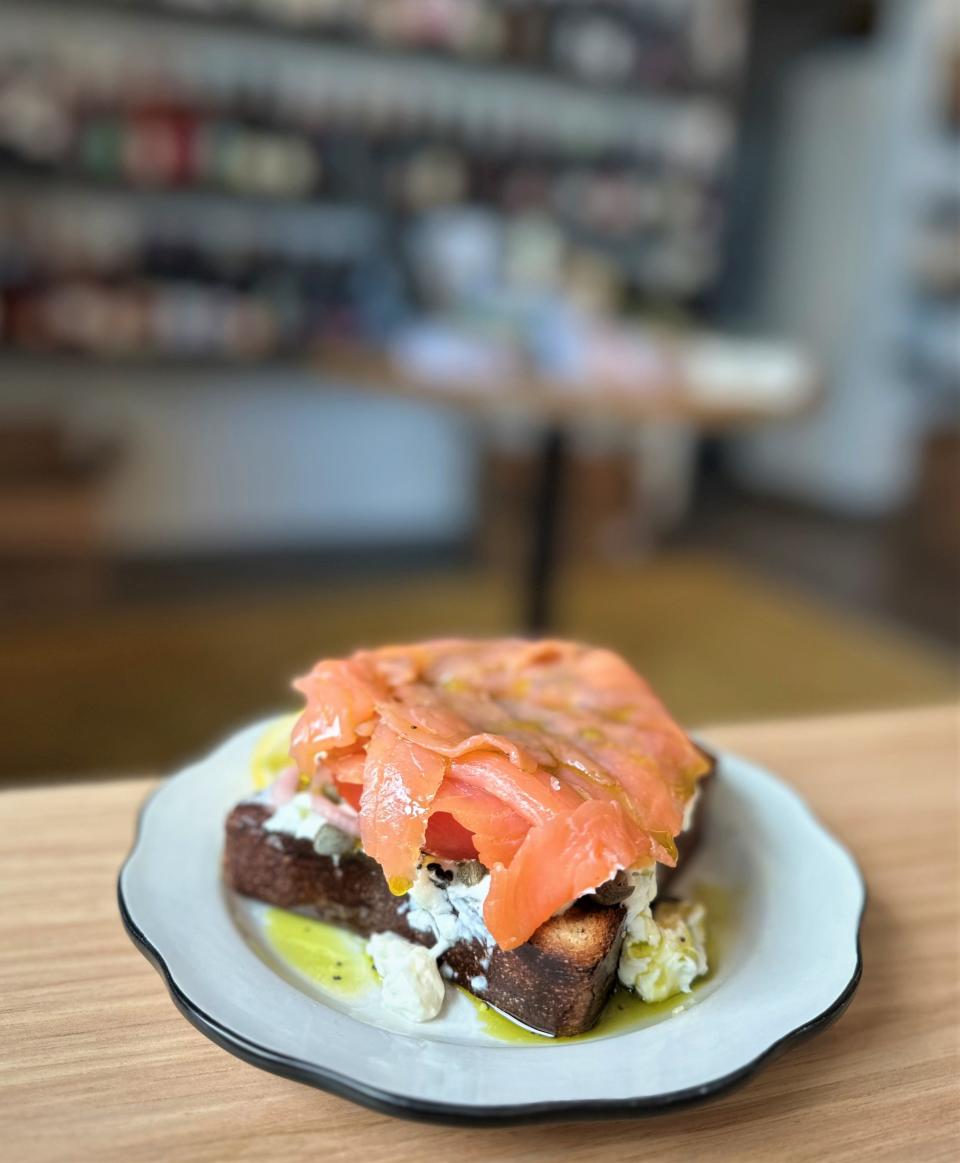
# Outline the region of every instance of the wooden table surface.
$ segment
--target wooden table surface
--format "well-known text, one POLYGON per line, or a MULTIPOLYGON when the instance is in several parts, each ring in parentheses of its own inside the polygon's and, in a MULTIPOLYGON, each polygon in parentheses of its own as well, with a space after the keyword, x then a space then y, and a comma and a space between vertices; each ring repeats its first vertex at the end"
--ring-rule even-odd
POLYGON ((958 1063, 958 715, 955 709, 929 709, 730 727, 708 731, 709 738, 771 767, 799 787, 825 823, 847 842, 862 865, 871 893, 863 930, 863 982, 847 1013, 821 1035, 791 1049, 743 1088, 707 1105, 645 1120, 457 1130, 398 1121, 255 1069, 217 1048, 178 1015, 159 977, 128 940, 116 912, 115 878, 132 836, 137 808, 153 781, 141 780, 16 790, 0 795, 0 1157, 23 1163, 33 1160, 266 1159, 396 1163, 423 1159, 469 1163, 496 1160, 765 1160, 954 1159, 960 1146, 958 1063))

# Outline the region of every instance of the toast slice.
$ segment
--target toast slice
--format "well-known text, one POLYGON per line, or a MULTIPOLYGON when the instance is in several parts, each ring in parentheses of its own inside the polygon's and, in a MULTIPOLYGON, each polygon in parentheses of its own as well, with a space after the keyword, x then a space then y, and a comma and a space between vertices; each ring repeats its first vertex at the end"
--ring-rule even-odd
MULTIPOLYGON (((582 897, 563 912, 545 921, 525 944, 509 951, 474 940, 461 940, 442 953, 439 960, 442 976, 518 1021, 546 1035, 567 1036, 586 1032, 596 1021, 615 983, 626 911, 620 901, 624 895, 623 884, 615 878, 595 893, 582 897)), ((310 841, 264 828, 272 809, 262 802, 250 801, 239 803, 227 817, 224 869, 226 883, 234 891, 278 907, 298 910, 366 936, 389 931, 427 947, 434 943, 434 935, 408 924, 409 899, 391 894, 379 864, 361 852, 335 857, 318 854, 310 841)), ((699 841, 710 779, 705 779, 687 828, 677 838, 678 868, 690 857, 699 841)), ((658 892, 664 892, 675 870, 659 865, 657 871, 658 892)))

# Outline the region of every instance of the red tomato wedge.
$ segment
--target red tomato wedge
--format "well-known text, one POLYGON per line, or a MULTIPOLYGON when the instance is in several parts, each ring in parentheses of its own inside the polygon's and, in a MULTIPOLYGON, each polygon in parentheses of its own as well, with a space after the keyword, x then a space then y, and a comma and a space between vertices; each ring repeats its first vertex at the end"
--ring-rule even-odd
MULTIPOLYGON (((531 823, 506 803, 474 783, 465 782, 450 774, 444 781, 434 801, 434 813, 428 827, 428 840, 435 819, 441 815, 447 815, 471 836, 475 855, 487 867, 510 861, 529 830, 531 823)), ((444 855, 439 849, 430 848, 438 855, 444 855)))
POLYGON ((334 781, 335 788, 345 802, 356 811, 360 811, 362 792, 363 790, 362 785, 354 782, 346 782, 339 778, 334 781))
POLYGON ((443 860, 452 861, 470 860, 479 857, 473 834, 448 812, 434 811, 428 819, 424 848, 426 852, 443 860))
POLYGON ((491 871, 484 915, 492 936, 505 949, 521 944, 553 913, 610 878, 618 869, 655 860, 672 864, 685 809, 708 763, 641 677, 614 652, 561 641, 448 639, 358 652, 345 660, 324 660, 294 686, 306 696, 306 706, 292 734, 291 752, 301 775, 314 785, 332 782, 348 804, 357 808, 363 849, 380 863, 393 891, 404 891, 413 879, 423 851, 450 861, 477 857, 491 871))

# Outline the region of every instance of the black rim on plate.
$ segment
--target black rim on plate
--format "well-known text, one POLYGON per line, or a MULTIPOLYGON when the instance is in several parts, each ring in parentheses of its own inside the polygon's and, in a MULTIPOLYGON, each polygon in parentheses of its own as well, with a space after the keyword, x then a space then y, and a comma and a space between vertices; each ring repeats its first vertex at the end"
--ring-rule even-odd
POLYGON ((655 1115, 697 1104, 722 1095, 751 1079, 760 1069, 797 1042, 818 1033, 842 1015, 852 999, 862 976, 861 929, 867 902, 867 886, 857 864, 851 861, 860 883, 863 899, 856 927, 856 963, 852 977, 836 999, 820 1014, 776 1039, 768 1048, 746 1064, 708 1083, 660 1095, 614 1100, 575 1100, 474 1108, 458 1104, 415 1099, 370 1086, 307 1061, 281 1054, 244 1037, 204 1011, 176 983, 162 955, 135 922, 123 896, 123 874, 139 843, 145 811, 159 788, 148 797, 139 812, 134 843, 120 871, 117 883, 118 906, 124 927, 134 943, 162 977, 177 1008, 201 1033, 235 1056, 259 1068, 342 1097, 378 1112, 409 1119, 451 1125, 505 1125, 564 1120, 655 1115))

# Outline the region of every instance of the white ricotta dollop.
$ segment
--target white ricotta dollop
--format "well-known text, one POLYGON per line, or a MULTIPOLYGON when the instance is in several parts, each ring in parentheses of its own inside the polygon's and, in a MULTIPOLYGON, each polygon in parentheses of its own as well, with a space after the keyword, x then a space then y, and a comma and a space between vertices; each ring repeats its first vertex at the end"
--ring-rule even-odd
POLYGON ((625 903, 627 915, 618 973, 621 983, 637 992, 645 1002, 662 1001, 678 993, 690 993, 693 981, 708 970, 705 927, 706 911, 701 903, 664 901, 651 908, 656 892, 656 867, 627 871, 635 890, 625 903))
POLYGON ((297 839, 303 839, 314 842, 319 832, 327 823, 323 816, 313 810, 310 793, 301 791, 276 809, 263 825, 265 831, 278 832, 290 835, 297 839))
POLYGON ((311 843, 319 855, 326 855, 338 863, 340 855, 351 851, 356 845, 354 838, 346 834, 313 809, 310 792, 301 792, 274 810, 263 825, 265 831, 285 834, 311 843))
POLYGON ((432 953, 437 957, 459 941, 474 939, 487 946, 494 943, 483 918, 483 908, 490 883, 489 873, 475 884, 467 885, 454 880, 441 886, 434 881, 426 867, 421 866, 409 891, 409 908, 406 919, 411 927, 422 932, 432 932, 437 940, 432 953))
MULTIPOLYGON (((493 940, 483 920, 483 905, 489 886, 489 876, 484 876, 477 884, 467 885, 454 881, 438 883, 425 867, 420 867, 408 895, 406 918, 412 929, 433 935, 434 943, 429 949, 389 932, 374 934, 368 942, 368 949, 382 980, 383 1003, 389 1009, 411 1020, 425 1021, 435 1016, 441 1008, 444 992, 443 975, 453 977, 449 965, 438 968, 437 959, 450 947, 462 940, 475 939, 488 946, 493 946, 493 940)), ((474 989, 487 988, 486 976, 476 975, 471 984, 474 989)), ((486 969, 488 959, 480 963, 486 969)))
POLYGON ((386 1008, 409 1020, 421 1022, 435 1018, 442 1006, 445 988, 437 966, 435 955, 430 949, 412 942, 394 933, 386 932, 372 935, 367 944, 367 949, 382 980, 382 1001, 386 1008))

